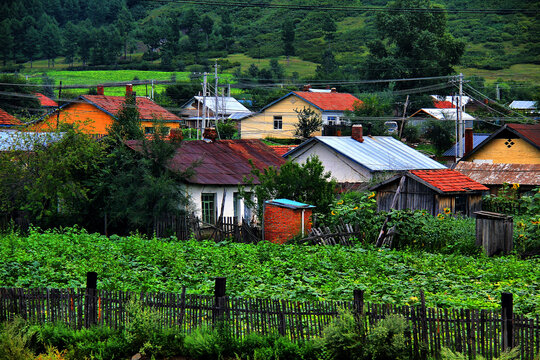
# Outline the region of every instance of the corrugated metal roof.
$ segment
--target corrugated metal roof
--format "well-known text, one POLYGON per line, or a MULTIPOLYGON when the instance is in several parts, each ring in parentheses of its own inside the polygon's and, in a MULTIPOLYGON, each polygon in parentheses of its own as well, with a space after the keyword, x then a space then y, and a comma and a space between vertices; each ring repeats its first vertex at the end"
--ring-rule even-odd
MULTIPOLYGON (((414 116, 420 112, 424 112, 433 117, 439 120, 456 120, 456 109, 449 109, 429 108, 423 108, 412 115, 414 116)), ((475 120, 475 118, 467 113, 462 111, 463 120, 475 120)))
POLYGON ((266 201, 266 203, 275 205, 288 208, 294 209, 298 209, 315 208, 315 206, 295 201, 287 199, 273 199, 275 200, 270 200, 266 201))
POLYGON ((481 191, 490 190, 480 183, 475 181, 461 172, 450 169, 443 169, 439 170, 413 170, 409 172, 442 192, 460 192, 481 191))
MULTIPOLYGON (((311 139, 310 141, 318 141, 338 152, 355 162, 371 171, 397 171, 417 169, 446 169, 445 166, 430 158, 390 136, 365 136, 363 142, 359 142, 350 137, 324 136, 318 136, 311 139)), ((288 157, 303 147, 308 141, 284 155, 288 157)))
POLYGON ((507 127, 514 130, 522 136, 527 139, 533 143, 540 148, 540 124, 507 124, 507 127))
POLYGON ((540 185, 540 164, 488 164, 462 161, 456 164, 455 169, 466 175, 476 181, 485 185, 501 185, 504 183, 536 186, 540 185))
MULTIPOLYGON (((215 97, 206 97, 205 103, 207 108, 213 112, 217 112, 225 114, 238 113, 236 112, 245 113, 251 113, 249 109, 248 109, 237 100, 233 97, 218 97, 217 105, 218 111, 216 111, 216 104, 215 97)), ((196 96, 193 98, 202 104, 203 100, 203 96, 196 96)))
POLYGON ((5 131, 7 132, 0 132, 0 151, 33 151, 35 145, 48 145, 61 139, 64 133, 35 132, 5 131))
MULTIPOLYGON (((473 134, 473 149, 477 147, 480 143, 490 136, 492 134, 482 133, 476 133, 478 134, 473 134)), ((450 149, 446 150, 442 155, 443 156, 456 156, 456 151, 459 147, 457 146, 460 146, 463 150, 464 152, 464 141, 453 145, 450 149)))
MULTIPOLYGON (((198 163, 194 170, 195 174, 187 181, 194 184, 215 185, 238 185, 244 183, 244 177, 250 177, 252 168, 250 160, 257 169, 262 170, 270 166, 279 167, 286 161, 260 140, 221 140, 213 142, 198 141, 183 141, 168 166, 172 171, 184 171, 194 164, 198 163)), ((141 148, 140 143, 136 141, 129 141, 125 144, 139 152, 141 148)))
POLYGON ((513 109, 528 110, 535 110, 536 108, 536 101, 512 101, 509 106, 509 107, 513 109))
POLYGON ((235 120, 240 120, 251 115, 251 112, 235 112, 228 116, 228 119, 235 120))

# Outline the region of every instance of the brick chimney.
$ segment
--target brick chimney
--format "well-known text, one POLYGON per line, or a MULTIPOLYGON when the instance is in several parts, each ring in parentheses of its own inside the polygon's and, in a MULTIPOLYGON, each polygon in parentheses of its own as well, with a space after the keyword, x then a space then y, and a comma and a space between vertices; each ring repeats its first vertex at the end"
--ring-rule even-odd
POLYGON ((132 84, 126 84, 126 97, 129 97, 133 95, 133 88, 132 84))
POLYGON ((470 152, 473 148, 473 129, 471 128, 466 128, 465 131, 465 146, 464 153, 466 154, 470 152))
POLYGON ((357 124, 352 126, 352 133, 351 137, 355 140, 359 142, 363 142, 364 141, 363 136, 363 130, 362 125, 359 125, 357 124))
POLYGON ((337 92, 336 88, 332 87, 334 88, 329 89, 331 90, 331 93, 336 93, 337 92))
POLYGON ((303 86, 303 91, 309 91, 309 90, 311 87, 311 85, 309 84, 307 84, 303 86))
POLYGON ((102 85, 97 85, 97 95, 104 95, 104 86, 102 85))

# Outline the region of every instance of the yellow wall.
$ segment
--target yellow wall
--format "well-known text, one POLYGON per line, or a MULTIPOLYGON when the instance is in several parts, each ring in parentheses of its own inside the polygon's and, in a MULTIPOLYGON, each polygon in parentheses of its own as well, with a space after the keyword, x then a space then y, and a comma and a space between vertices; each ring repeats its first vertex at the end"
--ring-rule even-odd
POLYGON ((529 143, 524 140, 517 138, 511 140, 515 143, 509 149, 505 143, 509 139, 502 138, 492 140, 476 152, 466 159, 467 161, 482 160, 492 160, 493 163, 503 163, 526 164, 540 164, 540 151, 529 143))
MULTIPOLYGON (((92 105, 87 103, 73 103, 61 109, 60 114, 58 119, 58 123, 77 124, 79 129, 84 133, 89 134, 97 134, 104 135, 108 133, 108 129, 111 125, 113 121, 113 117, 92 105)), ((51 131, 56 129, 57 119, 57 113, 53 113, 42 121, 30 127, 32 131, 51 131)), ((163 122, 163 125, 172 129, 179 128, 180 124, 177 122, 163 122)), ((141 121, 142 130, 146 127, 155 127, 151 121, 141 121)))
MULTIPOLYGON (((263 112, 247 118, 241 121, 241 139, 251 139, 271 137, 276 138, 294 138, 295 127, 294 126, 298 121, 298 117, 295 109, 300 110, 304 107, 313 109, 320 115, 320 110, 310 105, 306 102, 294 95, 290 96, 269 107, 263 112), (274 116, 282 116, 283 125, 281 130, 274 130, 274 116)), ((312 136, 316 136, 321 135, 321 130, 312 134, 312 136)))

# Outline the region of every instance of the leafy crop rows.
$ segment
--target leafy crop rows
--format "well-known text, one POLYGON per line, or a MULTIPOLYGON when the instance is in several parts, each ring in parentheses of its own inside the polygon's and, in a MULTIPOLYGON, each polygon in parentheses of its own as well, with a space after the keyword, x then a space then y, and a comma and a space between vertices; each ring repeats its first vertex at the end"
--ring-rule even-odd
POLYGON ((404 304, 418 304, 419 289, 424 289, 428 306, 480 308, 495 308, 499 306, 501 292, 513 292, 516 312, 534 315, 540 315, 540 258, 521 260, 512 256, 493 258, 435 254, 420 252, 394 251, 359 247, 279 245, 264 242, 257 245, 243 244, 147 239, 137 236, 110 238, 73 229, 65 229, 62 233, 32 231, 27 238, 12 233, 0 235, 0 287, 48 287, 53 288, 84 287, 86 271, 97 271, 99 288, 121 290, 178 292, 185 284, 189 293, 212 294, 214 277, 227 276, 227 293, 231 296, 277 298, 300 300, 350 300, 354 289, 365 289, 367 301, 374 302, 404 304))

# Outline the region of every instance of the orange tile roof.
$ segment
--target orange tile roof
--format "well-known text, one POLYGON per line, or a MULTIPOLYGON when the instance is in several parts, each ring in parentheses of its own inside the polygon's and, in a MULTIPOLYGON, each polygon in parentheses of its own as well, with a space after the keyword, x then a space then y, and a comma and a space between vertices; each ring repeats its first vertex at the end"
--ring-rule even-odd
POLYGON ((48 97, 40 93, 34 93, 34 94, 38 99, 40 101, 40 105, 44 107, 58 107, 58 103, 48 97))
POLYGON ((18 126, 23 125, 23 123, 12 115, 8 113, 1 109, 0 110, 0 126, 18 126))
POLYGON ((443 109, 450 108, 455 108, 455 105, 451 103, 453 102, 447 101, 439 101, 435 100, 433 101, 435 108, 443 109))
MULTIPOLYGON (((157 104, 151 100, 143 97, 137 97, 136 101, 139 111, 141 120, 151 120, 153 119, 169 121, 180 121, 180 118, 157 104)), ((121 96, 91 95, 82 95, 81 98, 85 100, 111 115, 115 116, 122 106, 125 101, 125 97, 121 96)))
POLYGON ((276 153, 280 156, 282 156, 297 146, 298 145, 269 145, 270 148, 276 153))
POLYGON ((472 191, 479 190, 477 191, 489 190, 487 187, 473 180, 467 176, 455 170, 449 169, 442 169, 438 170, 411 170, 410 173, 418 177, 432 186, 444 192, 455 192, 472 191))
POLYGON ((343 111, 348 110, 352 111, 354 103, 356 102, 363 103, 359 99, 352 95, 347 93, 339 93, 335 92, 327 93, 309 92, 305 92, 295 91, 294 94, 316 106, 323 110, 330 111, 343 111))

